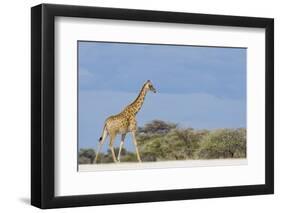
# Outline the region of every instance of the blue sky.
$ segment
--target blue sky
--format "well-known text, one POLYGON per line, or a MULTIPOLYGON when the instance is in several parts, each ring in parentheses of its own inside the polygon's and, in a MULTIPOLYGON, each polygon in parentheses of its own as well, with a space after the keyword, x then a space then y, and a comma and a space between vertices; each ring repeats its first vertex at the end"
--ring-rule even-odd
MULTIPOLYGON (((96 148, 98 139, 101 134, 104 120, 109 116, 120 112, 123 108, 134 100, 146 79, 151 81, 157 90, 157 94, 149 93, 141 110, 137 115, 138 125, 142 126, 151 120, 158 119, 177 123, 183 127, 191 127, 201 129, 230 128, 246 127, 246 48, 227 48, 209 47, 166 45, 135 44, 121 43, 89 42, 79 41, 78 47, 79 105, 79 148, 96 148)), ((131 136, 126 136, 125 147, 131 151, 132 148, 131 136)), ((116 141, 115 146, 119 146, 119 137, 116 141)), ((105 144, 103 151, 108 148, 105 144)))

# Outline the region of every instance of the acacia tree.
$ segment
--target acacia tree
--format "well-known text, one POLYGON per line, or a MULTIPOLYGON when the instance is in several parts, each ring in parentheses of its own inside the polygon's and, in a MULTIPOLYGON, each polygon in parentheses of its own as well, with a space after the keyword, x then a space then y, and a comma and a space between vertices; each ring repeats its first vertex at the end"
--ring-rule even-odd
POLYGON ((208 132, 207 130, 197 131, 192 128, 188 128, 186 129, 177 129, 175 132, 176 135, 179 141, 180 141, 184 144, 183 145, 182 147, 185 153, 185 158, 195 158, 195 154, 200 145, 200 142, 204 136, 208 134, 208 132))
POLYGON ((246 130, 244 129, 220 129, 211 132, 203 138, 199 149, 197 153, 199 159, 200 158, 208 159, 213 158, 233 158, 246 157, 246 130))
POLYGON ((173 129, 177 128, 177 124, 171 123, 166 122, 161 120, 154 120, 146 124, 145 125, 144 127, 140 127, 138 130, 139 135, 140 134, 144 133, 145 134, 165 134, 172 130, 173 129))

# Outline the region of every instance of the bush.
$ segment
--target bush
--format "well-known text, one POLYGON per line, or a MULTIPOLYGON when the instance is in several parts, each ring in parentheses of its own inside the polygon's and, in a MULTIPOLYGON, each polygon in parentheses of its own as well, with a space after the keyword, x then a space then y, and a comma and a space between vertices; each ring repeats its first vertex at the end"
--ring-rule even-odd
POLYGON ((93 163, 94 160, 96 155, 95 152, 95 150, 91 149, 80 149, 79 152, 79 164, 81 161, 81 164, 88 164, 93 163))
POLYGON ((79 160, 78 158, 79 164, 90 164, 91 163, 89 158, 87 158, 84 156, 79 156, 79 160))
POLYGON ((245 158, 246 156, 246 130, 244 129, 219 129, 221 130, 216 130, 205 136, 202 141, 201 145, 197 153, 198 157, 198 158, 203 159, 226 158, 245 158))
MULTIPOLYGON (((144 162, 195 159, 209 159, 232 158, 246 158, 246 128, 232 129, 202 130, 196 130, 192 128, 179 128, 177 124, 169 123, 159 120, 155 120, 139 128, 137 134, 137 138, 138 146, 141 157, 144 162)), ((95 151, 92 149, 81 149, 79 152, 79 164, 92 163, 95 157, 95 151)), ((136 154, 123 148, 121 154, 121 162, 137 162, 136 154)), ((107 150, 107 153, 99 153, 98 163, 112 163, 113 161, 111 150, 107 150)), ((117 157, 119 149, 117 148, 113 148, 117 157)))

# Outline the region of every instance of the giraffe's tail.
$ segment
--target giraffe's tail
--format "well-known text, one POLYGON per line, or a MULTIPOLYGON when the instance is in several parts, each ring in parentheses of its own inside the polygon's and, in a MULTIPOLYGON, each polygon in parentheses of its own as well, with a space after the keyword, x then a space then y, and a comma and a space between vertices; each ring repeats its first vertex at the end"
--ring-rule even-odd
POLYGON ((106 127, 106 123, 103 128, 102 135, 99 139, 99 143, 100 142, 104 139, 105 136, 106 138, 107 132, 106 127))

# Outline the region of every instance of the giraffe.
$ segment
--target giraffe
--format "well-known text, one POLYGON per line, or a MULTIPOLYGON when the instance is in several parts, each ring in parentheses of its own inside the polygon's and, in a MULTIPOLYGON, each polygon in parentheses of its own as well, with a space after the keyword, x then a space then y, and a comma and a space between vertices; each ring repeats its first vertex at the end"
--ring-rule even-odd
POLYGON ((127 133, 132 133, 133 142, 135 146, 135 149, 138 161, 141 162, 140 154, 139 153, 135 134, 137 130, 137 126, 136 115, 142 107, 145 97, 148 91, 152 91, 152 92, 156 93, 156 89, 153 86, 151 81, 147 80, 144 84, 139 94, 135 100, 130 104, 123 109, 119 114, 113 115, 108 117, 105 121, 101 137, 100 137, 97 151, 94 163, 97 163, 98 155, 108 135, 110 139, 109 145, 112 155, 114 163, 120 162, 120 157, 122 148, 124 144, 125 137, 127 133), (116 158, 113 145, 114 145, 114 141, 117 134, 121 134, 121 141, 120 145, 117 160, 116 158))

